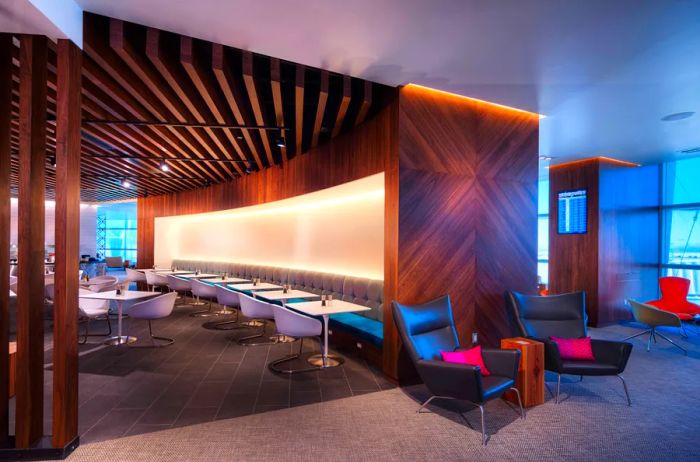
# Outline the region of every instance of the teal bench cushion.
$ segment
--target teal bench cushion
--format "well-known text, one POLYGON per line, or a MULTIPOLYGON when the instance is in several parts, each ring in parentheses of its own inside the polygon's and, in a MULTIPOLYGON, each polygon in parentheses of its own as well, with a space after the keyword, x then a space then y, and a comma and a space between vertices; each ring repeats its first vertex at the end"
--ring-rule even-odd
POLYGON ((382 322, 363 316, 353 313, 340 313, 331 315, 330 320, 331 327, 336 326, 345 330, 355 335, 359 338, 373 344, 379 348, 383 347, 383 336, 384 330, 382 322))

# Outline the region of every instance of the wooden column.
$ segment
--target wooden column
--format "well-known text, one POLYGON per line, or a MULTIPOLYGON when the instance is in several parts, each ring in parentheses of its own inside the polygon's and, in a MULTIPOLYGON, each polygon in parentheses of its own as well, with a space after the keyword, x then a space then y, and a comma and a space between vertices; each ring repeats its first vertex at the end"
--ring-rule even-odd
POLYGON ((12 36, 8 34, 0 34, 0 166, 0 231, 0 285, 0 447, 7 444, 9 433, 8 425, 9 387, 9 352, 8 348, 9 336, 9 266, 10 228, 10 174, 11 154, 11 127, 12 107, 11 103, 12 89, 12 36))
POLYGON ((39 440, 43 432, 43 336, 44 279, 45 169, 47 90, 47 37, 24 35, 20 37, 19 159, 18 248, 17 349, 16 438, 16 447, 27 448, 39 440))
POLYGON ((56 166, 56 218, 55 223, 56 247, 54 316, 53 387, 53 416, 52 445, 57 448, 63 448, 77 437, 78 425, 78 361, 77 324, 80 219, 81 83, 81 51, 71 40, 58 40, 57 77, 56 166))

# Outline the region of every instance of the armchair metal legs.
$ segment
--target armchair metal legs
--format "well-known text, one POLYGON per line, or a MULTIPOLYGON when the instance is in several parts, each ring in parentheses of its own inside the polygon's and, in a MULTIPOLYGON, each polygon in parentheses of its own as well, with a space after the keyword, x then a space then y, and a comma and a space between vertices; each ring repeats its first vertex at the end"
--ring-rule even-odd
MULTIPOLYGON (((671 344, 682 351, 687 355, 687 350, 682 347, 663 334, 659 332, 653 327, 651 329, 635 334, 624 339, 621 341, 626 341, 649 333, 649 337, 647 341, 647 351, 650 351, 652 339, 656 344, 657 342, 656 336, 657 335, 671 344)), ((682 332, 685 332, 682 325, 682 332)), ((687 333, 686 336, 687 339, 687 333)))
MULTIPOLYGON (((615 375, 621 380, 623 385, 628 405, 631 406, 631 399, 629 393, 628 388, 624 379, 620 374, 615 375)), ((557 374, 557 391, 555 399, 555 404, 559 404, 560 389, 561 379, 561 374, 557 374)), ((580 381, 584 380, 582 375, 580 381)))
MULTIPOLYGON (((212 306, 212 302, 210 299, 207 304, 209 305, 207 310, 202 310, 193 312, 188 315, 191 317, 202 317, 217 316, 218 314, 211 311, 212 306)), ((196 297, 196 302, 191 303, 192 306, 198 306, 205 305, 207 302, 201 302, 199 296, 196 297)))
POLYGON ((166 347, 174 344, 175 340, 171 338, 157 336, 153 335, 152 328, 152 320, 148 320, 149 334, 151 341, 151 345, 129 345, 130 348, 157 348, 166 347))
POLYGON ((514 391, 517 397, 519 406, 520 414, 521 418, 524 419, 526 418, 526 413, 523 407, 522 403, 521 396, 518 389, 515 387, 511 387, 510 390, 514 391))
POLYGON ((297 359, 302 356, 303 346, 303 342, 304 338, 300 338, 299 347, 298 353, 286 356, 282 358, 276 360, 268 364, 269 369, 273 371, 278 373, 291 374, 314 371, 322 369, 322 367, 318 366, 301 368, 297 369, 283 369, 279 367, 279 365, 292 360, 297 359))

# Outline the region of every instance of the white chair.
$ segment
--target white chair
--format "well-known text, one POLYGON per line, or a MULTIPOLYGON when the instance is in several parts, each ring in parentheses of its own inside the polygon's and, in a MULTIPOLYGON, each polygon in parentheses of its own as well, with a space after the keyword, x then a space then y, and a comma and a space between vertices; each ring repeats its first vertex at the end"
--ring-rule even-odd
POLYGON ((131 319, 144 319, 148 321, 149 333, 151 339, 152 345, 130 345, 131 347, 152 348, 163 347, 171 345, 176 341, 172 338, 162 337, 153 335, 152 326, 152 320, 164 318, 168 316, 172 313, 177 295, 174 291, 133 305, 129 309, 129 315, 131 319), (161 341, 161 344, 155 341, 161 341))
POLYGON ((151 291, 155 291, 156 288, 162 289, 168 287, 168 281, 167 276, 158 274, 154 271, 147 271, 146 274, 147 285, 148 285, 151 291))
POLYGON ((125 268, 126 274, 126 281, 130 283, 142 283, 147 284, 146 274, 142 272, 127 267, 125 268))
MULTIPOLYGON (((78 305, 79 311, 79 321, 85 322, 85 332, 82 341, 79 341, 80 344, 86 344, 89 336, 111 336, 112 330, 109 315, 109 301, 104 300, 82 299, 79 298, 78 305), (107 334, 89 334, 89 325, 91 320, 97 320, 99 319, 106 320, 109 330, 107 334)), ((93 291, 86 289, 80 289, 79 294, 91 294, 93 291)))
MULTIPOLYGON (((168 284, 168 288, 173 292, 177 294, 177 299, 185 297, 188 292, 192 292, 192 286, 191 281, 171 275, 169 275, 166 277, 168 284)), ((191 303, 184 302, 186 303, 181 303, 181 305, 190 305, 191 303)))
POLYGON ((273 305, 258 299, 253 298, 245 294, 241 293, 239 296, 241 311, 243 315, 252 321, 245 323, 245 327, 261 327, 260 332, 254 335, 241 338, 235 340, 239 345, 248 346, 253 346, 268 345, 278 343, 277 339, 271 340, 267 342, 250 342, 250 340, 263 337, 266 331, 267 321, 274 320, 274 316, 273 305))
POLYGON ((216 286, 202 282, 196 279, 191 279, 191 290, 198 303, 202 299, 207 300, 209 305, 207 310, 203 310, 190 313, 190 316, 195 317, 201 317, 216 316, 220 314, 226 314, 220 311, 216 312, 212 312, 212 301, 217 299, 217 295, 216 286))
POLYGON ((222 285, 216 285, 215 287, 217 300, 218 304, 222 306, 222 312, 229 314, 236 314, 235 319, 224 321, 214 321, 204 324, 203 327, 204 327, 216 330, 231 330, 246 327, 239 323, 238 309, 240 306, 239 293, 227 288, 222 285), (234 308, 232 310, 228 311, 228 307, 234 308), (231 326, 229 327, 222 327, 224 326, 231 326))
POLYGON ((283 369, 279 367, 280 364, 300 358, 303 350, 303 340, 307 337, 316 337, 321 345, 320 337, 322 332, 322 324, 319 320, 293 311, 282 306, 272 305, 276 327, 277 334, 282 336, 295 338, 299 338, 299 349, 298 353, 289 355, 271 362, 268 365, 269 369, 275 372, 289 374, 319 370, 320 366, 307 367, 296 369, 283 369))

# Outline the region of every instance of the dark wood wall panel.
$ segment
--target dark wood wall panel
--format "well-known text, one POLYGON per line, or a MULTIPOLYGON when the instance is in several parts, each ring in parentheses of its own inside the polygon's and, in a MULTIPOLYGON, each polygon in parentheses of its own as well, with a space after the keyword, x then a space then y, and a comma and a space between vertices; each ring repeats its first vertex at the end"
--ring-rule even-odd
POLYGON ((262 170, 229 182, 195 190, 167 195, 138 198, 138 252, 137 259, 140 267, 153 265, 154 217, 199 213, 236 208, 279 200, 334 186, 384 171, 387 157, 392 148, 392 109, 390 105, 365 123, 327 143, 310 150, 307 154, 293 158, 280 167, 262 170))
MULTIPOLYGON (((407 303, 424 302, 446 293, 450 294, 460 340, 469 345, 471 332, 476 330, 485 344, 497 344, 499 339, 510 335, 502 294, 508 289, 533 293, 536 283, 536 190, 539 116, 416 86, 407 86, 400 89, 398 111, 398 160, 387 167, 386 207, 397 206, 397 212, 387 209, 387 240, 396 238, 396 245, 387 242, 385 261, 385 298, 407 303)), ((390 377, 401 379, 400 360, 400 344, 390 310, 385 310, 384 367, 390 377)))

